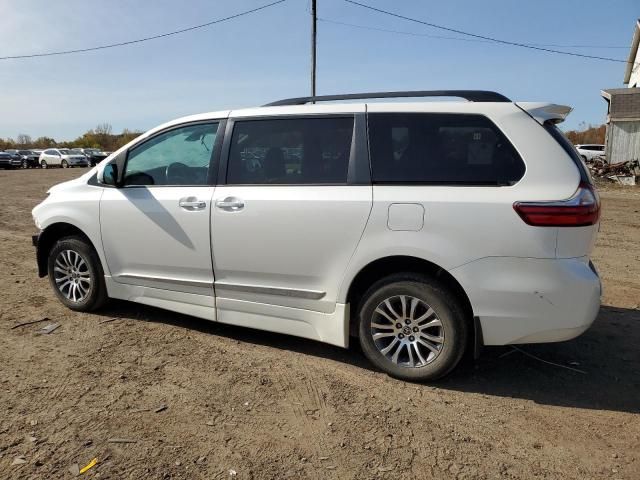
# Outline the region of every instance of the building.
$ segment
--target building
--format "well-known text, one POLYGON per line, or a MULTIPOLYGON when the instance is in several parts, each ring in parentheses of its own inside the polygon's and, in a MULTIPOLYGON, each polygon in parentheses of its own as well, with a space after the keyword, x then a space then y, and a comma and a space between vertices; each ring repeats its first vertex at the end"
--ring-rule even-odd
POLYGON ((636 88, 640 87, 640 51, 639 47, 640 43, 640 18, 636 23, 636 24, 626 68, 624 79, 624 84, 629 86, 627 88, 636 88))
POLYGON ((627 88, 618 88, 602 90, 601 94, 608 103, 606 144, 605 153, 608 162, 612 164, 640 159, 640 18, 636 23, 623 81, 627 88))

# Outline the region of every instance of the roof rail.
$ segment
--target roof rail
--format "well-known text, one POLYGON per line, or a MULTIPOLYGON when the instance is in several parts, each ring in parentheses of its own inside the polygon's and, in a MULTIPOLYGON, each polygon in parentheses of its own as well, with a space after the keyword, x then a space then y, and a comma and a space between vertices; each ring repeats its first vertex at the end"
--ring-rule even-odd
POLYGON ((352 94, 326 95, 311 97, 301 97, 285 99, 266 104, 265 107, 270 106, 301 105, 311 103, 326 101, 348 100, 382 98, 425 97, 458 97, 474 102, 511 102, 511 100, 503 95, 493 91, 473 90, 433 90, 431 91, 407 91, 385 92, 356 93, 352 94))

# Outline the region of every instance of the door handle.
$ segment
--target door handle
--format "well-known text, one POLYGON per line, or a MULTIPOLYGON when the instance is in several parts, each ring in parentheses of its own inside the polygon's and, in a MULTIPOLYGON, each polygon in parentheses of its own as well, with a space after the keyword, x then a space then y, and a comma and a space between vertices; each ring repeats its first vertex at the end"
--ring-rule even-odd
POLYGON ((206 201, 199 200, 195 197, 186 197, 179 200, 179 206, 187 211, 191 211, 202 210, 206 208, 206 201))
POLYGON ((243 200, 239 199, 235 197, 228 197, 224 199, 216 201, 216 207, 222 210, 231 212, 236 211, 243 209, 245 205, 243 200))

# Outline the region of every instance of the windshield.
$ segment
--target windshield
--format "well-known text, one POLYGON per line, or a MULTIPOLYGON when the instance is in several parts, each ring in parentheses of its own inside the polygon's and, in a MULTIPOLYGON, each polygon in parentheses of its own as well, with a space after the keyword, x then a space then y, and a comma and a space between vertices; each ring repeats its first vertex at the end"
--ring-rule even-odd
POLYGON ((59 152, 64 155, 67 155, 71 152, 67 149, 59 149, 59 152))
POLYGON ((20 150, 19 153, 23 155, 29 155, 33 153, 32 151, 28 150, 20 150))

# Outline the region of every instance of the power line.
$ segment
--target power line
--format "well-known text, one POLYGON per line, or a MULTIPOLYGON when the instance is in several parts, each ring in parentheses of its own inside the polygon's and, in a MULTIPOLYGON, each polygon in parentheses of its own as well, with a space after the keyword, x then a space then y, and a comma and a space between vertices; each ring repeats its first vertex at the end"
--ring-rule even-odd
POLYGON ((344 0, 349 3, 374 11, 405 20, 438 29, 472 37, 478 39, 512 46, 516 46, 545 52, 592 59, 621 63, 633 63, 625 60, 599 56, 563 51, 535 45, 509 41, 472 33, 424 21, 367 5, 353 0, 344 0))
MULTIPOLYGON (((352 27, 375 31, 379 31, 384 32, 412 36, 425 37, 439 39, 462 41, 467 42, 490 43, 496 43, 491 40, 484 40, 480 39, 456 37, 423 33, 389 29, 365 25, 356 24, 318 17, 318 20, 327 23, 352 27)), ((614 49, 628 49, 628 46, 613 46, 591 45, 572 45, 546 44, 530 43, 529 45, 544 47, 575 48, 591 48, 614 49)))
POLYGON ((279 0, 248 10, 226 17, 218 19, 205 23, 178 30, 157 35, 128 41, 92 47, 70 50, 39 53, 35 54, 17 55, 0 57, 0 60, 20 59, 70 54, 93 51, 135 44, 157 39, 171 36, 203 28, 216 24, 224 22, 253 13, 276 5, 284 2, 287 0, 279 0))

